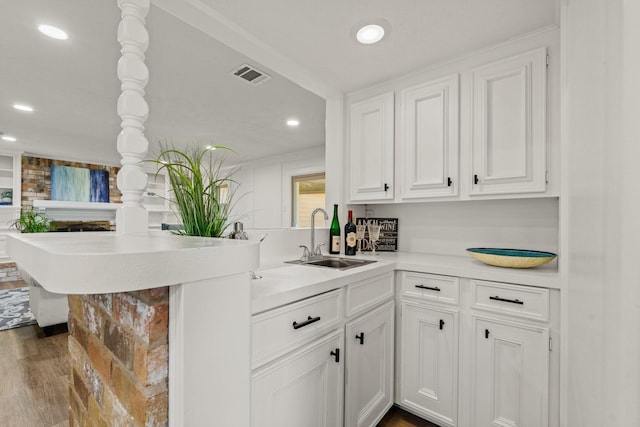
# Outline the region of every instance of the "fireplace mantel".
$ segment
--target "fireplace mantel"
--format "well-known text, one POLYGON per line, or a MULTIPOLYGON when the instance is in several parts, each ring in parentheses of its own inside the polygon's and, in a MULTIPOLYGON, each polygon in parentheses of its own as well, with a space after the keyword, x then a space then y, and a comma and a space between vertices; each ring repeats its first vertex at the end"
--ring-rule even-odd
POLYGON ((34 200, 33 205, 35 209, 45 214, 50 218, 54 220, 67 221, 78 221, 107 220, 114 224, 116 215, 116 210, 123 205, 118 203, 81 202, 73 201, 41 200, 34 200))

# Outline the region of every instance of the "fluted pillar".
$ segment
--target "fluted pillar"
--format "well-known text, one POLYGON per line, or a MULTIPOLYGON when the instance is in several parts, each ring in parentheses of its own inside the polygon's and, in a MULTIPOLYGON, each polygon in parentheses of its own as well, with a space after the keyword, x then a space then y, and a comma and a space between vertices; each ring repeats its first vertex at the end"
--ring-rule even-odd
POLYGON ((118 0, 118 5, 122 12, 122 18, 118 28, 118 40, 121 45, 121 56, 117 66, 117 73, 121 83, 121 94, 118 100, 117 112, 121 119, 121 131, 117 138, 117 148, 122 157, 122 167, 117 176, 117 185, 122 194, 123 205, 118 210, 116 216, 116 229, 118 234, 128 234, 148 230, 148 213, 142 205, 142 196, 147 184, 147 177, 140 162, 146 158, 149 144, 144 134, 144 124, 148 117, 148 105, 144 98, 149 73, 145 61, 145 52, 148 47, 149 36, 145 26, 145 18, 150 8, 150 0, 118 0))

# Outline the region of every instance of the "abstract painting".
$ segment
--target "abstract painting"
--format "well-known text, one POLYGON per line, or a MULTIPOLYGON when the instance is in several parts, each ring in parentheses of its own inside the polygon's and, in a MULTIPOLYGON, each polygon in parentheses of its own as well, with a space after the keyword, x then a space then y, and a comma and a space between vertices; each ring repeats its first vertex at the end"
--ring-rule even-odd
POLYGON ((98 170, 55 165, 51 165, 51 200, 68 201, 99 202, 109 202, 109 173, 105 170, 98 170))

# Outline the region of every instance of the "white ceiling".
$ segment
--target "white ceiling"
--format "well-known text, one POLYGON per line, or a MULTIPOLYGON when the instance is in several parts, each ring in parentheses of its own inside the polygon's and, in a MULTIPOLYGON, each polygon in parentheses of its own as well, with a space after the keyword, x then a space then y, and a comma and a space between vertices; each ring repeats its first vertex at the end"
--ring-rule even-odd
POLYGON ((559 22, 559 0, 327 0, 317 1, 281 0, 182 0, 183 3, 206 5, 300 65, 318 79, 344 92, 354 91, 426 66, 548 26, 559 22), (378 44, 364 46, 353 40, 352 31, 357 23, 378 18, 386 19, 391 26, 391 33, 378 44))
MULTIPOLYGON (((0 130, 17 137, 16 143, 0 141, 0 149, 7 148, 63 159, 118 164, 120 157, 116 149, 116 137, 120 130, 120 119, 115 111, 121 84, 116 75, 116 63, 121 52, 116 36, 120 13, 116 0, 30 0, 3 3, 0 7, 0 51, 3 59, 0 68, 0 130), (43 37, 36 28, 42 21, 65 28, 71 38, 62 42, 43 37), (30 103, 37 111, 30 113, 16 112, 11 106, 16 102, 30 103)), ((151 75, 145 94, 150 110, 145 133, 153 150, 159 141, 172 141, 178 146, 196 141, 230 146, 240 154, 239 161, 256 159, 317 146, 324 144, 324 100, 265 67, 259 68, 274 78, 260 85, 253 86, 231 74, 234 69, 247 62, 255 66, 260 65, 156 7, 152 7, 146 20, 151 42, 146 54, 151 75), (288 117, 296 117, 301 123, 298 128, 289 128, 284 124, 288 117)))
MULTIPOLYGON (((177 145, 195 140, 232 146, 246 161, 321 145, 324 141, 324 100, 310 91, 325 96, 330 93, 349 92, 558 22, 558 0, 325 0, 318 2, 294 0, 155 0, 146 22, 151 36, 147 59, 151 77, 147 89, 150 115, 145 132, 154 149, 158 140, 172 139, 177 145), (350 39, 353 25, 368 18, 384 18, 392 25, 390 36, 377 45, 361 46, 350 39), (229 75, 232 70, 246 61, 275 77, 271 81, 254 87, 229 75), (300 119, 301 127, 289 130, 283 122, 292 115, 300 119), (213 34, 225 44, 210 38, 213 34)), ((120 160, 114 144, 119 130, 119 118, 114 111, 120 87, 114 68, 121 49, 115 38, 120 13, 116 0, 3 1, 0 7, 0 129, 19 138, 17 143, 0 142, 0 149, 10 147, 44 156, 116 164, 120 160), (46 38, 35 30, 41 21, 58 25, 69 31, 70 39, 63 43, 46 38), (16 102, 26 102, 37 108, 33 114, 19 113, 10 106, 16 102)))

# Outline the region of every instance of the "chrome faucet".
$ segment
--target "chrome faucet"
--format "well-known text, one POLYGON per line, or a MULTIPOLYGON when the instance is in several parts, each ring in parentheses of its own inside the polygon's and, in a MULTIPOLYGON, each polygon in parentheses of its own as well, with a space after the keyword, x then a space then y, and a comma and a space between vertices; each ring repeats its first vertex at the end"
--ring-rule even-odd
POLYGON ((310 230, 311 234, 311 242, 310 249, 303 245, 300 245, 301 248, 304 248, 304 252, 302 257, 302 261, 308 261, 313 259, 322 258, 321 247, 320 243, 316 248, 315 243, 315 216, 318 212, 322 212, 324 215, 324 219, 327 220, 329 219, 327 212, 321 208, 316 208, 311 215, 311 226, 310 230))

